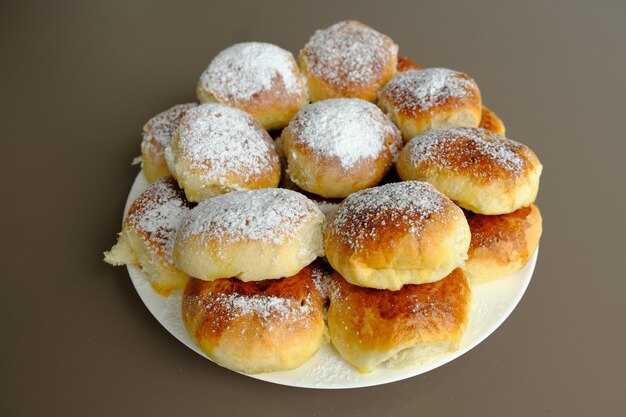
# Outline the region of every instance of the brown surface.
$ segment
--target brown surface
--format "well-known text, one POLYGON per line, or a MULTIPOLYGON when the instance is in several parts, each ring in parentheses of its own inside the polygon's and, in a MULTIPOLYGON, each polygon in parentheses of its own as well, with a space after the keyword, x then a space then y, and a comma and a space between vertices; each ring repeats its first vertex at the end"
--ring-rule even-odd
POLYGON ((413 60, 407 57, 406 57, 399 55, 397 59, 398 59, 396 68, 398 72, 404 72, 410 70, 418 70, 423 68, 413 60))
POLYGON ((0 115, 2 122, 2 173, 6 183, 1 206, 2 291, 0 361, 0 416, 61 415, 65 416, 166 415, 344 416, 489 415, 526 416, 615 416, 625 414, 626 364, 624 241, 626 125, 624 121, 626 12, 625 2, 513 2, 500 6, 478 2, 432 2, 409 6, 404 1, 345 4, 251 2, 245 6, 232 2, 157 4, 114 1, 104 2, 7 3, 0 4, 0 115), (507 322, 475 349, 443 367, 411 379, 379 387, 332 391, 295 389, 261 382, 220 368, 181 345, 156 322, 138 298, 124 269, 104 265, 101 254, 115 242, 123 205, 137 168, 129 164, 139 153, 142 125, 152 116, 174 104, 193 100, 196 80, 213 55, 233 42, 252 39, 273 42, 296 52, 316 29, 325 27, 342 18, 357 18, 392 37, 400 46, 400 52, 426 66, 449 66, 473 75, 487 103, 505 122, 510 136, 531 146, 545 166, 539 197, 545 227, 538 264, 528 292, 507 322))
POLYGON ((307 266, 294 276, 278 279, 271 279, 253 282, 243 282, 233 278, 204 281, 193 278, 183 292, 182 311, 183 322, 190 334, 204 352, 217 363, 229 368, 251 373, 256 373, 295 369, 311 358, 318 350, 324 339, 324 326, 323 309, 325 298, 316 287, 313 266, 307 266), (262 307, 247 312, 235 307, 236 303, 240 301, 253 297, 261 303, 266 303, 264 311, 262 307), (280 308, 269 308, 269 297, 285 301, 280 308))
POLYGON ((404 285, 399 291, 380 290, 362 287, 350 284, 337 272, 333 273, 330 288, 330 304, 328 314, 330 338, 340 337, 343 348, 358 355, 368 352, 377 354, 396 351, 401 347, 409 347, 424 343, 451 342, 455 344, 466 329, 471 295, 469 283, 462 270, 457 268, 444 278, 435 282, 421 285, 404 285))
POLYGON ((343 97, 358 98, 374 102, 377 98, 378 91, 396 73, 397 57, 397 46, 387 35, 375 32, 367 25, 355 20, 338 18, 336 22, 343 21, 340 25, 333 24, 329 27, 317 28, 324 32, 310 33, 316 38, 297 47, 300 51, 298 59, 301 71, 307 79, 309 91, 309 96, 312 102, 330 98, 339 98, 343 97), (365 68, 360 60, 366 57, 365 47, 357 49, 358 54, 356 59, 352 57, 345 59, 335 54, 336 49, 320 47, 322 39, 332 39, 332 46, 338 45, 343 48, 349 48, 352 43, 371 38, 376 40, 367 45, 367 52, 376 57, 375 63, 369 68, 365 68), (350 71, 356 72, 358 81, 352 81, 355 74, 350 71))
POLYGON ((483 105, 482 110, 480 123, 478 127, 489 130, 497 134, 502 136, 506 136, 506 130, 504 125, 501 119, 492 111, 483 105))

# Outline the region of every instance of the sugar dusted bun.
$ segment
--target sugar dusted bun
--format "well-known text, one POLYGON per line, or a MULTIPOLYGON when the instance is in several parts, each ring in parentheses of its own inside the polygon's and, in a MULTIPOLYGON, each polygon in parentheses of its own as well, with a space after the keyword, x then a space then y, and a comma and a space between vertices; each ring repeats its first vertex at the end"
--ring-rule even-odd
POLYGON ((509 213, 533 203, 537 194, 542 166, 537 157, 531 149, 524 145, 480 128, 437 129, 415 138, 402 149, 396 166, 399 176, 404 180, 414 180, 427 181, 462 207, 473 212, 492 215, 509 213))
POLYGON ((378 105, 388 114, 401 131, 405 142, 420 134, 429 130, 452 127, 477 127, 480 123, 482 108, 480 91, 475 81, 466 74, 448 69, 442 68, 429 68, 421 70, 411 70, 400 73, 393 77, 379 93, 378 105))
POLYGON ((219 53, 201 76, 197 86, 198 99, 202 102, 217 102, 241 109, 251 114, 268 130, 283 128, 297 112, 308 103, 308 94, 305 81, 292 54, 274 44, 253 42, 235 44, 219 53))
POLYGON ((463 269, 472 284, 479 284, 504 277, 517 271, 523 267, 537 248, 542 232, 542 220, 540 212, 535 203, 527 207, 521 208, 509 214, 495 215, 481 215, 470 212, 466 213, 472 236, 468 257, 463 269))
POLYGON ((141 145, 142 161, 142 169, 147 180, 151 183, 163 177, 171 175, 165 159, 164 152, 165 148, 171 143, 172 137, 182 118, 189 109, 198 106, 194 103, 176 105, 169 109, 160 113, 149 120, 143 127, 143 137, 141 145))
POLYGON ((254 282, 244 282, 234 279, 222 279, 210 282, 192 279, 187 286, 183 295, 182 312, 183 321, 189 333, 204 353, 221 366, 245 373, 256 373, 295 369, 312 357, 324 341, 325 327, 322 310, 324 298, 315 284, 312 267, 306 267, 292 277, 254 282))
POLYGON ((377 184, 393 165, 403 141, 397 129, 385 115, 373 104, 362 99, 328 99, 304 107, 281 134, 281 144, 287 164, 287 173, 292 181, 304 190, 328 198, 342 198, 354 192, 377 184))
POLYGON ((350 283, 371 288, 398 290, 405 284, 422 284, 440 280, 462 264, 466 258, 470 240, 470 231, 462 211, 449 199, 427 183, 411 181, 383 185, 358 192, 347 197, 327 225, 324 237, 325 254, 330 264, 350 283))
POLYGON ((479 127, 493 132, 501 136, 505 136, 506 132, 505 126, 501 119, 492 111, 483 105, 482 112, 479 127))
POLYGON ((393 367, 407 366, 439 354, 457 350, 468 323, 471 295, 471 291, 466 277, 460 269, 456 269, 438 282, 419 285, 406 285, 397 291, 369 289, 350 284, 335 272, 329 285, 330 303, 328 314, 328 323, 331 340, 341 356, 361 372, 369 372, 381 365, 393 367))
POLYGON ((398 46, 388 37, 357 21, 342 21, 322 30, 318 30, 300 52, 299 59, 300 68, 307 79, 310 97, 313 102, 335 97, 358 98, 370 101, 376 101, 377 93, 396 72, 398 46))
POLYGON ((177 235, 173 252, 176 265, 193 277, 206 280, 234 277, 244 281, 271 279, 294 275, 322 253, 322 225, 325 218, 316 205, 304 196, 290 189, 265 189, 234 192, 205 200, 192 210, 182 223, 177 235))
POLYGON ((248 114, 240 110, 215 103, 207 103, 189 110, 181 121, 171 143, 166 149, 165 155, 169 168, 190 201, 198 202, 210 197, 235 190, 276 187, 280 179, 280 164, 278 154, 268 133, 248 114))
POLYGON ((407 57, 402 56, 398 56, 397 63, 397 71, 398 73, 403 72, 410 70, 419 70, 424 68, 422 67, 413 60, 407 57))
POLYGON ((166 177, 155 182, 133 202, 125 219, 117 242, 110 251, 105 253, 105 262, 114 265, 137 265, 145 272, 153 288, 162 295, 168 295, 171 290, 184 288, 189 279, 187 275, 175 266, 172 257, 172 249, 176 232, 184 216, 188 214, 190 207, 185 199, 182 191, 171 177, 166 177))

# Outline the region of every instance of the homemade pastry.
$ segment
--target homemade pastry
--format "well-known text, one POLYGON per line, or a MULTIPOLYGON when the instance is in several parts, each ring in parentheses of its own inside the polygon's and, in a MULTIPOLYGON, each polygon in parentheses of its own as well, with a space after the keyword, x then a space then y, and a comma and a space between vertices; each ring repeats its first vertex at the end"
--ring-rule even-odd
POLYGON ((291 53, 273 44, 254 42, 247 42, 234 45, 220 52, 211 62, 198 81, 197 95, 200 102, 217 102, 241 109, 251 114, 265 129, 270 130, 284 127, 297 112, 308 103, 308 94, 306 85, 295 60, 291 53))
POLYGON ((337 23, 328 28, 316 31, 309 41, 300 52, 299 59, 300 68, 307 79, 310 98, 312 102, 336 97, 359 98, 374 102, 377 98, 377 93, 396 72, 398 46, 388 37, 359 22, 350 20, 337 23))
POLYGON ((183 321, 189 333, 203 352, 219 365, 241 372, 256 373, 295 369, 315 354, 325 339, 325 325, 323 317, 324 296, 320 292, 314 281, 312 267, 306 267, 295 275, 287 278, 250 282, 243 282, 236 279, 221 279, 210 282, 192 279, 186 287, 183 295, 182 310, 183 321))
POLYGON ((326 257, 333 268, 352 284, 381 289, 399 290, 404 284, 422 284, 440 280, 464 262, 470 242, 470 231, 462 210, 449 199, 429 184, 415 181, 405 181, 371 188, 352 194, 345 199, 327 224, 324 236, 324 246, 326 257))
POLYGON ((193 277, 205 280, 235 277, 245 281, 272 279, 294 275, 318 256, 322 255, 322 227, 325 217, 314 203, 303 195, 292 190, 267 188, 258 190, 240 191, 218 196, 204 201, 194 208, 182 223, 176 237, 173 254, 176 265, 193 277))
POLYGON ((398 56, 397 61, 397 72, 404 72, 410 70, 419 70, 424 68, 419 65, 413 60, 407 57, 402 56, 398 56))
POLYGON ((378 107, 371 103, 363 100, 342 98, 326 100, 311 104, 298 113, 282 133, 280 142, 287 165, 286 171, 290 179, 303 190, 329 198, 342 198, 354 192, 377 184, 393 165, 402 144, 401 136, 397 129, 378 107))
POLYGON ((481 119, 478 127, 491 131, 501 136, 505 136, 506 131, 504 124, 500 118, 492 111, 484 106, 482 108, 481 119))
POLYGON ((191 208, 185 199, 182 191, 171 177, 166 177, 155 182, 149 187, 133 202, 125 219, 117 242, 109 252, 105 252, 105 262, 114 265, 137 265, 145 272, 153 288, 162 295, 168 295, 171 290, 184 288, 189 279, 188 275, 183 272, 175 266, 172 257, 172 249, 176 232, 183 218, 191 208))
POLYGON ((459 346, 468 323, 471 299, 471 292, 467 279, 461 270, 457 268, 444 278, 433 283, 417 285, 405 285, 399 291, 380 290, 365 288, 348 283, 338 272, 334 273, 329 285, 330 303, 328 311, 328 323, 331 340, 341 356, 361 372, 369 372, 381 365, 399 367, 410 365, 430 358, 435 355, 456 350, 459 346))
POLYGON ((466 215, 472 236, 467 260, 462 268, 472 284, 478 284, 504 277, 517 271, 524 266, 537 248, 542 232, 542 220, 540 212, 535 203, 527 207, 521 208, 509 214, 495 215, 481 215, 467 211, 466 215))
POLYGON ((526 146, 481 128, 437 129, 415 138, 404 147, 400 154, 396 167, 401 179, 427 181, 462 207, 475 213, 495 215, 509 213, 534 202, 537 194, 542 166, 534 152, 526 146))
POLYGON ((166 149, 165 154, 168 166, 172 174, 176 179, 190 201, 198 202, 210 197, 235 190, 276 187, 280 179, 280 164, 278 154, 268 133, 257 123, 253 117, 243 111, 217 103, 208 103, 188 110, 175 133, 171 143, 166 149))
MULTIPOLYGON (((530 148, 506 138, 503 121, 483 104, 479 87, 469 75, 446 68, 423 68, 408 57, 398 56, 398 47, 389 37, 360 22, 347 20, 315 32, 296 59, 290 52, 270 43, 248 42, 233 45, 216 54, 197 82, 196 93, 200 103, 179 104, 153 117, 144 125, 141 164, 150 187, 133 202, 114 247, 104 257, 109 264, 141 267, 155 291, 163 295, 184 288, 180 305, 184 326, 201 351, 221 366, 251 374, 295 369, 314 356, 322 343, 332 343, 340 355, 362 373, 381 366, 404 367, 459 348, 469 320, 472 285, 506 276, 522 268, 536 250, 542 231, 542 218, 534 203, 543 166, 530 148)), ((311 365, 317 382, 340 369, 337 381, 350 383, 338 356, 311 365)), ((176 313, 168 303, 166 315, 176 313)), ((477 323, 478 334, 485 323, 477 323)))
POLYGON ((165 148, 171 143, 172 137, 186 111, 191 108, 196 107, 197 103, 189 103, 176 105, 169 109, 160 113, 149 120, 143 127, 143 137, 141 145, 142 161, 142 169, 147 180, 151 183, 163 177, 171 175, 165 159, 164 152, 165 148))
POLYGON ((452 127, 477 127, 480 122, 482 110, 481 94, 476 82, 466 74, 444 68, 429 68, 421 70, 411 70, 399 73, 390 80, 379 93, 378 105, 388 114, 393 122, 399 127, 405 142, 420 134, 429 130, 452 127))

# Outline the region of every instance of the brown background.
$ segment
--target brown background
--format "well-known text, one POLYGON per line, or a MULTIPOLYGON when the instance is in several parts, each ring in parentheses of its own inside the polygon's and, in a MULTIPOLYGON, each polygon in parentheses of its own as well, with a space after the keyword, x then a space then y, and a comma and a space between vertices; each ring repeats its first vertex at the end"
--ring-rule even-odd
POLYGON ((613 416, 626 414, 626 365, 624 244, 625 181, 626 8, 624 2, 509 2, 496 6, 481 2, 357 2, 338 5, 316 1, 281 3, 269 0, 244 3, 232 1, 165 4, 148 2, 0 2, 0 127, 3 187, 1 213, 0 415, 110 416, 114 415, 401 416, 410 415, 613 416), (538 265, 528 292, 508 321, 480 346, 453 362, 427 374, 381 387, 333 391, 297 389, 264 383, 222 369, 187 349, 160 327, 140 301, 124 268, 112 268, 101 262, 102 252, 114 243, 125 198, 138 168, 129 163, 139 153, 140 128, 149 117, 176 103, 193 100, 196 79, 215 53, 234 42, 248 40, 271 41, 296 53, 314 31, 344 18, 360 19, 395 39, 402 53, 427 66, 444 66, 466 71, 478 81, 486 103, 506 121, 509 136, 533 147, 545 165, 539 199, 545 226, 538 265))

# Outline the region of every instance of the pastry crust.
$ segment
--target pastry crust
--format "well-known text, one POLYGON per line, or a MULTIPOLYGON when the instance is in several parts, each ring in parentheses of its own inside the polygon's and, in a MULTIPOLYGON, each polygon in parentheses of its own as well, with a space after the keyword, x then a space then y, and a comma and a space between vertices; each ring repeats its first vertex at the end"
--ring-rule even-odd
POLYGON ((400 133, 387 117, 374 104, 358 99, 329 99, 309 105, 302 110, 283 131, 279 142, 286 160, 286 171, 291 181, 304 190, 328 198, 342 198, 352 193, 377 184, 388 171, 392 168, 402 144, 400 133))
POLYGON ((256 373, 295 369, 316 354, 324 339, 325 327, 323 316, 324 297, 314 282, 312 267, 305 267, 296 275, 286 278, 253 282, 242 282, 236 279, 222 279, 210 282, 192 279, 183 293, 182 312, 183 321, 189 333, 203 352, 219 365, 241 372, 256 373))
POLYGON ((501 119, 491 110, 484 106, 483 105, 479 127, 493 132, 501 136, 506 136, 506 131, 505 126, 501 119))
POLYGON ((524 267, 538 246, 542 231, 542 219, 539 209, 534 203, 529 206, 519 209, 511 213, 493 216, 476 214, 468 211, 465 212, 471 232, 472 237, 467 260, 462 268, 473 285, 487 282, 501 278, 513 273, 524 267))
POLYGON ((117 242, 109 252, 105 252, 105 262, 114 265, 135 265, 141 268, 146 274, 153 288, 162 295, 168 295, 172 289, 183 289, 190 277, 174 265, 172 254, 172 249, 176 232, 182 220, 189 212, 190 206, 174 179, 170 177, 165 177, 155 182, 149 187, 133 202, 125 219, 117 242))
POLYGON ((215 103, 207 103, 187 111, 174 135, 172 142, 166 149, 165 154, 169 168, 190 201, 198 202, 214 196, 236 190, 276 187, 280 179, 280 164, 278 155, 271 138, 263 128, 253 117, 241 110, 215 103))
POLYGON ((166 177, 171 175, 164 154, 165 148, 171 143, 172 137, 182 118, 189 109, 197 106, 196 102, 176 105, 160 113, 152 118, 144 125, 141 145, 142 161, 142 167, 144 174, 148 182, 152 183, 161 178, 166 177))
POLYGON ((416 136, 430 130, 453 127, 475 127, 479 126, 482 110, 481 94, 476 82, 466 74, 448 69, 442 68, 429 68, 421 70, 409 70, 398 74, 391 79, 379 93, 378 105, 391 119, 399 128, 406 143, 416 136))
POLYGON ((397 59, 397 71, 398 73, 403 72, 410 70, 419 70, 424 68, 418 64, 413 60, 407 57, 399 55, 397 59))
POLYGON ((311 102, 332 98, 344 97, 349 98, 359 98, 369 101, 376 101, 378 92, 396 72, 398 46, 388 37, 378 32, 361 22, 349 20, 340 22, 322 30, 318 30, 300 52, 299 57, 299 65, 307 80, 311 102))
POLYGON ((531 149, 524 145, 480 128, 437 129, 415 138, 405 146, 401 152, 396 166, 400 179, 425 181, 430 183, 462 207, 476 213, 493 215, 509 213, 533 203, 537 194, 542 167, 537 157, 531 149))
POLYGON ((341 356, 361 372, 369 372, 382 364, 394 367, 406 366, 427 359, 437 354, 453 351, 457 349, 467 326, 471 300, 471 291, 466 277, 460 269, 455 269, 445 278, 433 283, 418 285, 406 285, 397 291, 381 290, 360 287, 349 283, 335 271, 329 285, 330 303, 328 314, 328 324, 331 341, 341 356))
POLYGON ((399 290, 404 284, 422 284, 440 280, 462 264, 466 258, 470 240, 470 230, 460 208, 429 184, 415 181, 405 181, 371 188, 352 194, 345 199, 327 224, 324 236, 324 250, 329 263, 350 283, 361 286, 382 289, 399 290))
POLYGON ((211 62, 200 78, 197 85, 197 95, 200 102, 217 102, 238 108, 249 113, 267 130, 279 129, 287 125, 293 116, 308 103, 308 93, 305 81, 292 54, 274 44, 254 42, 247 42, 233 45, 219 53, 211 62))
POLYGON ((191 276, 205 280, 235 277, 245 281, 273 279, 294 275, 322 253, 322 228, 325 218, 317 205, 301 194, 291 190, 266 188, 257 190, 238 191, 205 200, 192 210, 182 223, 176 237, 173 254, 176 265, 191 276))

